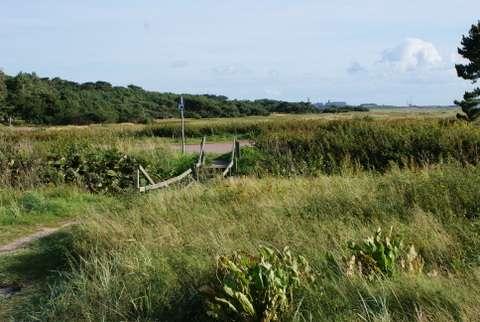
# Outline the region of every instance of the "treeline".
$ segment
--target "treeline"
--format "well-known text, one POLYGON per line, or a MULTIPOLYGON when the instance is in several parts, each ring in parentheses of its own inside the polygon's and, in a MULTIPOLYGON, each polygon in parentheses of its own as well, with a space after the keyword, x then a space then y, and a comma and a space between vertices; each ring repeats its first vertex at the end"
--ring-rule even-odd
MULTIPOLYGON (((42 124, 83 124, 96 123, 139 122, 146 123, 154 119, 160 119, 178 117, 177 103, 180 97, 176 94, 147 91, 135 85, 130 85, 126 87, 114 86, 107 82, 102 81, 82 83, 82 84, 57 78, 42 78, 33 73, 20 73, 15 76, 9 76, 0 72, 0 122, 8 123, 12 120, 17 123, 42 124)), ((288 102, 264 99, 252 101, 248 100, 231 100, 224 96, 210 95, 184 95, 186 117, 196 118, 215 117, 232 117, 256 115, 267 115, 271 113, 314 113, 319 111, 311 104, 304 102, 288 102)))
POLYGON ((369 108, 360 106, 345 106, 341 107, 328 107, 321 109, 321 113, 339 113, 358 112, 368 112, 369 110, 369 108))

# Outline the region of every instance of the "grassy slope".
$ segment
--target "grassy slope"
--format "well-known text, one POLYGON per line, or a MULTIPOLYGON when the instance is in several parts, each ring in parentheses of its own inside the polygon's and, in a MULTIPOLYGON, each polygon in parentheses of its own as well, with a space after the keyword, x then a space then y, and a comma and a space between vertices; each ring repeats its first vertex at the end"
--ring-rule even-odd
MULTIPOLYGON (((135 200, 123 201, 97 209, 80 229, 75 230, 67 248, 73 252, 73 266, 60 278, 55 278, 53 290, 38 297, 19 298, 16 312, 9 312, 21 320, 33 316, 43 321, 74 320, 187 320, 202 319, 197 313, 200 306, 197 288, 213 278, 215 256, 240 249, 253 251, 262 244, 278 247, 289 245, 296 252, 304 254, 314 266, 318 276, 314 285, 297 297, 298 313, 287 319, 316 321, 329 320, 349 321, 356 320, 473 320, 479 315, 480 289, 479 218, 480 200, 477 187, 480 183, 480 168, 461 168, 454 166, 442 166, 417 172, 398 171, 381 176, 365 174, 352 177, 347 175, 306 179, 239 179, 183 189, 153 193, 135 200), (327 264, 325 255, 328 251, 342 267, 347 254, 346 241, 363 239, 379 227, 387 228, 391 226, 403 235, 406 242, 415 244, 426 261, 425 274, 419 276, 401 275, 390 280, 368 282, 359 278, 348 279, 327 264), (428 277, 428 272, 439 272, 437 277, 428 277)), ((12 272, 13 258, 3 263, 3 270, 12 272)), ((57 258, 62 258, 66 248, 53 247, 57 258)), ((44 248, 37 246, 35 256, 46 256, 44 248)))
MULTIPOLYGON (((8 188, 0 189, 0 245, 4 245, 21 237, 27 236, 45 227, 57 227, 68 221, 80 221, 91 213, 97 213, 105 209, 114 210, 118 205, 118 200, 104 195, 94 195, 72 186, 62 186, 60 187, 44 187, 39 189, 24 191, 8 188)), ((25 288, 22 293, 10 300, 0 299, 0 321, 7 321, 11 307, 18 309, 23 305, 25 297, 31 302, 38 293, 48 288, 48 283, 57 276, 55 272, 67 269, 68 254, 72 246, 73 237, 68 228, 50 236, 35 242, 29 247, 18 251, 12 254, 0 255, 0 285, 20 285, 25 288)))
POLYGON ((0 189, 0 244, 5 244, 19 237, 27 235, 35 231, 41 227, 53 227, 58 226, 62 222, 74 220, 82 216, 92 208, 108 202, 108 198, 100 195, 95 195, 86 193, 77 188, 65 186, 54 188, 45 188, 24 192, 9 188, 0 189))

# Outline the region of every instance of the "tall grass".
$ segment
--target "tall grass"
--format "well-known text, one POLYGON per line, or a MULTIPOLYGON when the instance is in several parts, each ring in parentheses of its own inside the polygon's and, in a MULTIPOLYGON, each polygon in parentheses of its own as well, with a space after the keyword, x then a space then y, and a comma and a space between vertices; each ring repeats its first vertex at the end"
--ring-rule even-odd
POLYGON ((316 178, 294 178, 238 179, 151 194, 124 204, 124 210, 107 208, 93 212, 87 221, 73 232, 73 239, 71 268, 63 272, 40 302, 26 302, 15 314, 16 319, 110 321, 126 320, 133 321, 206 321, 202 299, 198 289, 214 278, 216 256, 242 250, 254 253, 259 245, 281 248, 288 245, 296 253, 303 254, 314 267, 316 281, 310 288, 296 296, 295 311, 284 320, 303 321, 412 321, 450 321, 475 320, 479 315, 480 215, 480 195, 477 188, 480 183, 480 168, 472 166, 445 165, 419 170, 395 170, 382 176, 365 172, 355 176, 320 176, 316 178), (348 254, 347 242, 351 240, 361 240, 380 227, 391 227, 403 235, 406 242, 415 244, 425 263, 424 274, 416 275, 402 274, 390 279, 368 281, 360 277, 347 277, 344 270, 348 254))
POLYGON ((101 195, 88 194, 84 190, 71 186, 67 186, 63 185, 62 187, 45 187, 32 190, 23 191, 18 189, 8 188, 0 188, 0 244, 5 244, 36 231, 39 226, 55 226, 62 222, 73 220, 81 216, 92 208, 98 207, 113 206, 116 201, 107 196, 101 195))
MULTIPOLYGON (((252 138, 258 133, 262 124, 272 122, 272 120, 244 119, 246 120, 228 120, 205 122, 186 122, 185 135, 189 137, 216 136, 236 136, 239 138, 252 138)), ((161 125, 154 125, 148 126, 136 133, 137 136, 142 137, 148 136, 158 137, 181 138, 181 128, 178 124, 172 123, 165 123, 161 125)))
MULTIPOLYGON (((192 137, 211 135, 218 137, 236 135, 250 138, 255 141, 255 148, 245 152, 239 168, 242 174, 310 175, 339 173, 345 170, 370 170, 382 172, 392 167, 420 167, 454 160, 463 164, 477 164, 479 160, 480 128, 465 123, 445 120, 396 119, 392 120, 355 119, 330 121, 319 119, 290 120, 253 118, 244 120, 212 120, 208 122, 192 121, 187 128, 187 136, 192 137)), ((119 127, 101 126, 80 128, 44 129, 0 131, 0 168, 3 174, 0 179, 5 184, 9 183, 20 186, 34 186, 41 183, 38 174, 51 154, 61 156, 73 146, 89 145, 100 152, 115 149, 141 161, 157 178, 162 179, 181 172, 191 160, 169 151, 165 137, 178 137, 179 126, 174 121, 149 126, 127 126, 119 127)))
POLYGON ((353 168, 364 170, 385 171, 393 166, 404 167, 419 167, 454 160, 463 164, 477 164, 480 160, 480 128, 465 123, 448 121, 390 120, 375 121, 371 120, 346 120, 348 121, 294 122, 265 126, 256 139, 257 158, 260 168, 267 172, 284 175, 301 174, 338 173, 345 168, 353 168))

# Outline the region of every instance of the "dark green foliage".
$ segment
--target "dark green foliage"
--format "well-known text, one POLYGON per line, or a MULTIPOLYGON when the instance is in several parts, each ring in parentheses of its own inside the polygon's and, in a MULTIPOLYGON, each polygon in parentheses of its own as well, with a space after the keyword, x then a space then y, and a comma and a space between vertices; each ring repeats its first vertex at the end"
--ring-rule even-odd
MULTIPOLYGON (((476 25, 472 25, 468 35, 462 37, 462 42, 461 40, 462 47, 457 50, 459 54, 469 62, 465 64, 458 64, 455 66, 457 71, 458 76, 464 79, 469 80, 474 84, 477 82, 480 77, 480 20, 476 25)), ((456 115, 461 119, 464 119, 468 121, 474 121, 480 114, 480 88, 476 88, 470 92, 466 92, 462 101, 455 101, 455 104, 460 106, 465 114, 460 114, 456 115)))
POLYGON ((1 70, 0 71, 0 110, 1 112, 4 107, 4 106, 6 99, 7 94, 7 90, 5 82, 5 76, 1 70))
MULTIPOLYGON (((99 81, 80 84, 58 78, 41 78, 34 74, 20 73, 16 76, 4 78, 0 73, 0 121, 8 115, 28 123, 41 124, 81 124, 127 122, 148 123, 153 119, 173 118, 179 116, 177 105, 180 95, 147 91, 137 86, 131 85, 127 87, 113 86, 106 82, 99 81)), ((255 115, 267 115, 273 112, 296 113, 316 112, 315 108, 309 103, 296 103, 265 100, 250 101, 244 100, 229 100, 225 96, 205 95, 184 95, 186 107, 184 116, 193 118, 216 117, 229 117, 255 115)))
POLYGON ((368 112, 369 110, 368 108, 364 107, 357 107, 351 106, 347 106, 345 107, 328 107, 324 109, 321 110, 322 113, 339 113, 358 112, 368 112))
POLYGON ((171 160, 166 160, 160 156, 154 154, 146 155, 138 155, 132 156, 121 152, 114 148, 102 149, 89 145, 84 145, 72 144, 63 149, 52 154, 49 158, 48 164, 39 174, 42 178, 43 183, 73 183, 84 187, 92 192, 115 193, 130 191, 135 188, 136 172, 139 165, 143 165, 153 178, 167 179, 177 175, 190 168, 194 164, 195 155, 190 155, 180 156, 171 160))
POLYGON ((99 127, 92 130, 78 131, 74 130, 48 131, 42 130, 24 131, 0 131, 0 185, 24 188, 30 188, 42 185, 54 185, 64 183, 72 183, 86 188, 91 191, 98 192, 119 192, 134 188, 134 177, 138 164, 145 167, 154 180, 164 180, 180 174, 192 166, 197 158, 195 154, 180 155, 161 145, 153 149, 133 151, 121 151, 114 147, 116 142, 132 138, 136 132, 122 129, 118 131, 113 131, 107 127, 99 127))
POLYGON ((300 114, 305 113, 314 113, 319 111, 310 103, 306 102, 293 103, 282 101, 273 100, 267 99, 263 99, 254 101, 255 104, 259 104, 260 106, 264 106, 268 112, 300 114))
POLYGON ((50 182, 54 182, 59 179, 64 182, 80 184, 84 186, 89 190, 93 192, 120 192, 134 187, 134 178, 138 164, 136 160, 114 149, 103 150, 83 148, 73 145, 67 151, 64 156, 56 155, 49 161, 50 171, 45 175, 45 179, 50 182))
POLYGON ((12 108, 8 105, 7 98, 7 94, 6 77, 4 73, 0 70, 0 122, 5 122, 5 123, 9 122, 9 117, 11 116, 11 112, 12 108))

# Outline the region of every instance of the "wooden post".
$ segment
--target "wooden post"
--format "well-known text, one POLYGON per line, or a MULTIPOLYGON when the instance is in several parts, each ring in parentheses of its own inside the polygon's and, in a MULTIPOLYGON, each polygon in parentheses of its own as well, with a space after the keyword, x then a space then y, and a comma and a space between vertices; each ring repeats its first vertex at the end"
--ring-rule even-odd
POLYGON ((238 172, 238 160, 240 157, 240 141, 239 143, 236 139, 235 141, 235 172, 238 172))
POLYGON ((183 96, 180 96, 180 101, 178 105, 181 115, 181 126, 182 144, 182 154, 185 154, 185 130, 184 111, 184 101, 183 96))
POLYGON ((205 155, 204 148, 206 140, 206 137, 204 136, 201 141, 200 146, 199 156, 197 161, 195 165, 194 164, 193 173, 194 179, 199 180, 199 178, 200 168, 204 165, 205 159, 205 155))
POLYGON ((140 189, 140 172, 138 168, 137 167, 135 181, 136 187, 138 189, 140 189))
POLYGON ((149 182, 149 183, 153 185, 156 183, 153 180, 142 166, 140 164, 139 169, 145 177, 149 182))
POLYGON ((205 135, 202 139, 201 146, 201 152, 200 150, 201 158, 200 160, 201 162, 202 167, 205 163, 205 152, 204 152, 206 141, 206 137, 205 135))
POLYGON ((185 154, 185 127, 184 114, 184 110, 185 109, 181 108, 181 123, 182 131, 181 129, 182 139, 182 154, 185 154))

